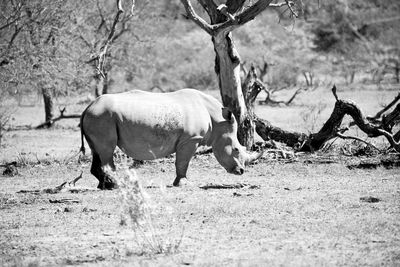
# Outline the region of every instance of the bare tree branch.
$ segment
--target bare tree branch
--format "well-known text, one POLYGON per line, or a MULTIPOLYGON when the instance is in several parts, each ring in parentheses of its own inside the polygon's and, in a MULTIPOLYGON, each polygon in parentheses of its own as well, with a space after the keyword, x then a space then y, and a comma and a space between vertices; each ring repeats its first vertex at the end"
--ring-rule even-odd
MULTIPOLYGON (((269 7, 272 1, 273 0, 260 0, 247 9, 243 10, 242 12, 237 15, 236 14, 236 19, 240 25, 247 23, 249 21, 253 20, 253 19, 267 8, 269 7)), ((227 26, 229 25, 225 25, 225 27, 227 26)))
POLYGON ((242 8, 246 1, 247 0, 227 0, 226 3, 226 4, 228 8, 228 12, 232 14, 236 13, 237 12, 242 8))
POLYGON ((214 1, 215 0, 197 0, 210 17, 211 21, 211 23, 214 23, 218 21, 218 15, 219 15, 217 11, 217 6, 214 1))
POLYGON ((287 6, 291 13, 295 18, 298 18, 298 13, 293 10, 294 2, 292 1, 285 0, 285 2, 276 3, 272 3, 271 2, 270 7, 277 8, 285 6, 287 6))
POLYGON ((391 146, 392 147, 398 152, 400 152, 400 141, 396 141, 394 135, 393 135, 386 131, 382 129, 378 129, 379 132, 386 137, 391 146))
MULTIPOLYGON (((96 2, 99 15, 101 19, 101 21, 97 29, 97 32, 99 32, 103 26, 105 27, 108 32, 109 30, 107 26, 106 20, 103 14, 103 12, 101 8, 99 0, 96 1, 98 2, 96 2)), ((118 6, 118 3, 117 4, 118 6)))
POLYGON ((121 15, 124 11, 122 7, 121 0, 117 0, 117 7, 118 9, 113 21, 109 34, 106 40, 101 48, 99 53, 97 57, 98 62, 97 66, 97 70, 100 75, 101 75, 104 79, 106 75, 104 73, 104 67, 108 49, 111 45, 115 34, 115 30, 118 22, 119 22, 120 18, 121 15))
MULTIPOLYGON (((252 64, 249 71, 247 71, 244 65, 241 65, 242 70, 247 76, 243 84, 242 85, 243 94, 246 95, 245 91, 254 86, 255 87, 259 89, 259 91, 256 96, 257 96, 260 91, 262 91, 266 92, 267 96, 264 101, 260 101, 259 103, 261 104, 280 105, 280 104, 289 105, 295 98, 298 94, 305 90, 304 88, 298 88, 294 93, 287 101, 279 100, 275 100, 271 98, 272 93, 262 81, 257 76, 255 69, 255 68, 252 64)), ((265 61, 263 68, 257 67, 260 73, 261 77, 266 75, 268 69, 268 65, 265 61)), ((255 99, 251 101, 255 101, 255 99)), ((246 102, 247 104, 247 99, 246 102)))
POLYGON ((285 0, 285 2, 289 9, 292 15, 296 18, 298 18, 298 14, 293 10, 294 2, 287 0, 285 0))
POLYGON ((335 134, 342 139, 349 139, 358 141, 366 144, 372 147, 377 150, 377 151, 382 152, 381 150, 371 143, 368 142, 360 138, 354 136, 350 136, 344 135, 338 132, 338 133, 335 134))
MULTIPOLYGON (((225 5, 221 5, 219 12, 224 15, 229 19, 223 22, 210 25, 209 23, 208 23, 196 13, 190 1, 191 0, 181 0, 181 1, 185 8, 188 17, 196 23, 200 27, 212 36, 217 34, 218 32, 223 31, 227 32, 233 30, 234 28, 244 24, 253 19, 267 8, 268 8, 273 0, 260 0, 246 9, 244 9, 238 13, 232 14, 231 12, 239 9, 243 5, 243 1, 239 1, 240 3, 233 4, 233 1, 228 1, 230 5, 226 5, 227 9, 224 8, 225 5)), ((214 9, 216 7, 209 1, 204 0, 200 2, 200 3, 210 16, 212 18, 217 14, 214 9)))
POLYGON ((400 91, 397 96, 394 98, 392 102, 391 102, 380 111, 379 112, 378 111, 376 115, 372 117, 368 117, 368 119, 375 120, 379 119, 382 115, 384 113, 388 110, 400 100, 400 91))
POLYGON ((214 27, 208 23, 196 13, 190 1, 191 0, 181 0, 182 4, 183 4, 187 14, 189 18, 193 21, 201 28, 207 32, 208 34, 213 35, 213 30, 214 27))

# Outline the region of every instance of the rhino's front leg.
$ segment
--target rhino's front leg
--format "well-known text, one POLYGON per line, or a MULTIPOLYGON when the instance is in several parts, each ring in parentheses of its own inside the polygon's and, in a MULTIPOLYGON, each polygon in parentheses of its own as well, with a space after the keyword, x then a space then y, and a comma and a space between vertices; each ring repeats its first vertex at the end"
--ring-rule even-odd
POLYGON ((189 164, 189 163, 195 152, 198 146, 198 141, 196 140, 192 140, 190 141, 185 143, 178 146, 176 153, 176 159, 175 163, 176 169, 176 177, 173 183, 173 186, 179 186, 181 178, 186 178, 187 171, 189 164))

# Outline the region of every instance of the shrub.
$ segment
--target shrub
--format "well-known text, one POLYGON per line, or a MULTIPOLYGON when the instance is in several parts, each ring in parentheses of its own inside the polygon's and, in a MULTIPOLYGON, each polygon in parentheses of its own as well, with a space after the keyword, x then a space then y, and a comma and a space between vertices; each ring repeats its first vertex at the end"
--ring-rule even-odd
POLYGON ((121 225, 129 225, 135 234, 135 241, 139 248, 141 249, 140 254, 166 254, 173 253, 177 251, 181 243, 183 235, 183 230, 180 235, 176 235, 172 230, 172 226, 179 225, 175 223, 173 218, 165 218, 170 225, 171 231, 163 231, 161 227, 155 219, 155 217, 157 210, 157 205, 152 204, 150 196, 145 191, 141 184, 135 171, 126 168, 124 171, 117 171, 117 181, 122 202, 122 208, 121 225))

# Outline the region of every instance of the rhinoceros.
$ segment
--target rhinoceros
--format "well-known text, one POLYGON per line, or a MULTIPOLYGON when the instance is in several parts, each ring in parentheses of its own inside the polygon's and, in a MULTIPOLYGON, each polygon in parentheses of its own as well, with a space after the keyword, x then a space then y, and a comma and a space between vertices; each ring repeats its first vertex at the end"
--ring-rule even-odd
POLYGON ((211 146, 217 161, 230 173, 239 175, 243 174, 245 165, 259 158, 262 153, 248 152, 240 144, 237 138, 237 123, 231 111, 223 106, 218 100, 211 96, 194 89, 184 89, 173 92, 167 93, 157 93, 135 90, 122 93, 102 95, 93 101, 82 113, 80 121, 82 146, 80 151, 84 152, 84 136, 91 149, 93 158, 92 159, 91 173, 99 180, 98 189, 112 189, 117 185, 108 173, 115 170, 113 153, 117 145, 126 154, 135 160, 151 160, 164 157, 176 152, 175 166, 176 170, 176 177, 173 183, 174 186, 179 186, 181 178, 186 178, 189 163, 199 145, 211 146))

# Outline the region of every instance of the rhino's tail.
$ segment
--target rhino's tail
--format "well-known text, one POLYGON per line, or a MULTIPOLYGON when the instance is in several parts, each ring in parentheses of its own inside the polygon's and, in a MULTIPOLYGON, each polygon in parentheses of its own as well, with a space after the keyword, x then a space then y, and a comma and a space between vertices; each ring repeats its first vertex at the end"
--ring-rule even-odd
POLYGON ((85 109, 82 114, 80 118, 80 123, 81 139, 81 145, 80 152, 82 152, 84 156, 85 154, 84 137, 83 120, 86 110, 87 109, 85 109))

